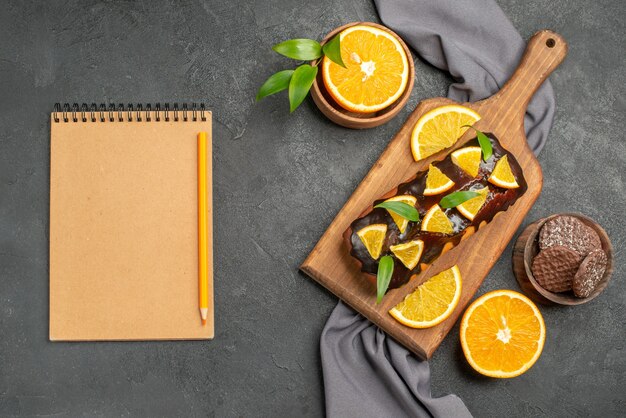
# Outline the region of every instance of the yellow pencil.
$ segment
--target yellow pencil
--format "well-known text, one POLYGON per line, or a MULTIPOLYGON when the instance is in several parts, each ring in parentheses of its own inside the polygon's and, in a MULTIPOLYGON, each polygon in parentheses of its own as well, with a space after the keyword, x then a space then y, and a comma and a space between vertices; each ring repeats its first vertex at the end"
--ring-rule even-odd
POLYGON ((207 150, 207 132, 199 132, 197 139, 198 161, 198 258, 199 262, 198 269, 199 293, 199 306, 202 322, 202 326, 206 324, 208 312, 208 292, 207 269, 207 162, 206 158, 207 150))

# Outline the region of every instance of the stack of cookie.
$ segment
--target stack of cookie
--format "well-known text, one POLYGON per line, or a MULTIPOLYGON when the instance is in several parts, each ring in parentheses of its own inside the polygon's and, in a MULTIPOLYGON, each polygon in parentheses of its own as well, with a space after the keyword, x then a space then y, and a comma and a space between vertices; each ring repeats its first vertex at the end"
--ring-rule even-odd
POLYGON ((571 290, 577 298, 585 298, 591 295, 603 278, 607 265, 607 256, 602 248, 600 238, 594 230, 573 216, 558 216, 545 223, 540 230, 538 240, 540 251, 533 260, 531 268, 534 277, 541 287, 552 292, 567 292, 571 290))

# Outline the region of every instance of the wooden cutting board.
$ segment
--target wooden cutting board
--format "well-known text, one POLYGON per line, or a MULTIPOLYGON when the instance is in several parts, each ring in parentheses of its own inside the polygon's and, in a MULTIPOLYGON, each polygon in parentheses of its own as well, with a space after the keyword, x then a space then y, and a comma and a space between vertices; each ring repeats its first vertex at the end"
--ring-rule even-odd
POLYGON ((529 189, 506 211, 499 214, 488 224, 482 227, 473 235, 440 257, 427 269, 402 287, 389 291, 381 303, 376 305, 376 288, 364 278, 351 257, 342 238, 344 232, 357 217, 377 199, 419 171, 427 168, 430 162, 444 159, 451 152, 474 137, 469 130, 453 147, 417 163, 413 160, 410 150, 410 139, 413 126, 423 114, 436 107, 454 102, 445 98, 433 98, 421 102, 413 112, 338 214, 300 268, 307 274, 381 328, 421 358, 429 358, 450 330, 516 231, 540 193, 543 179, 540 165, 528 146, 523 126, 526 107, 534 93, 553 70, 561 63, 567 52, 567 44, 561 36, 545 29, 537 33, 531 38, 521 62, 511 78, 500 91, 488 99, 464 105, 477 111, 483 118, 475 125, 480 131, 493 133, 499 140, 503 147, 513 154, 521 166, 529 189), (437 326, 427 329, 413 329, 400 324, 387 312, 426 279, 456 264, 460 267, 463 281, 462 294, 459 304, 451 316, 437 326))

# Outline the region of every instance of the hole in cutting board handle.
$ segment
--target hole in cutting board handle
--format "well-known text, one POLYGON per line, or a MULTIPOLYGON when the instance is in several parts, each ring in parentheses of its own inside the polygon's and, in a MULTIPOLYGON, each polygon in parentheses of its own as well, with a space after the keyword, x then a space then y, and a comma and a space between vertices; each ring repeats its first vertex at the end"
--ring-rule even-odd
POLYGON ((548 48, 552 48, 556 45, 556 41, 552 38, 550 38, 546 40, 546 45, 548 48))

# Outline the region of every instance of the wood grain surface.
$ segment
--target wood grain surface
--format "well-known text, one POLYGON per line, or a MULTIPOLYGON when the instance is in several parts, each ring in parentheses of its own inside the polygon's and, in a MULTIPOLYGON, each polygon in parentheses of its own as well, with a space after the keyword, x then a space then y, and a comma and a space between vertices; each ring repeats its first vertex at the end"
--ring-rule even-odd
POLYGON ((452 151, 462 146, 473 137, 469 131, 452 147, 417 163, 413 160, 410 150, 410 138, 413 127, 421 115, 436 107, 454 102, 445 98, 433 98, 421 102, 413 112, 338 214, 300 268, 307 274, 377 325, 421 358, 430 358, 456 321, 514 234, 540 193, 543 179, 540 165, 527 144, 523 126, 525 110, 532 96, 546 78, 563 60, 567 52, 567 45, 560 35, 544 29, 531 38, 521 62, 511 78, 500 91, 488 99, 464 105, 477 111, 483 118, 474 125, 478 130, 495 134, 503 147, 515 156, 521 166, 529 188, 507 211, 499 213, 494 219, 456 247, 442 255, 427 269, 402 287, 389 291, 381 303, 376 305, 376 288, 365 279, 345 246, 342 235, 353 220, 377 199, 420 170, 425 170, 430 162, 442 160, 452 151), (463 288, 460 302, 451 316, 437 326, 427 329, 411 329, 397 322, 387 312, 428 278, 456 264, 460 267, 463 280, 463 288))

